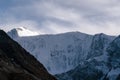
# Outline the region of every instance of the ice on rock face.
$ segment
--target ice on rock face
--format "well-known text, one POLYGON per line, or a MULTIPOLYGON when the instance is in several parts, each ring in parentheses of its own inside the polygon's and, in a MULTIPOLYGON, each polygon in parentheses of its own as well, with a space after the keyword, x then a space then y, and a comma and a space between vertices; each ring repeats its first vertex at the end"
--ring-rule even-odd
POLYGON ((90 48, 90 50, 87 57, 88 59, 95 58, 99 60, 103 60, 107 59, 107 56, 106 49, 110 43, 114 38, 113 36, 109 36, 102 33, 101 34, 97 34, 93 36, 92 42, 90 48))
MULTIPOLYGON (((117 63, 119 63, 120 61, 120 60, 119 60, 113 57, 113 56, 111 57, 109 57, 109 54, 112 52, 114 55, 116 51, 117 52, 120 53, 120 48, 118 48, 120 41, 118 38, 116 41, 115 37, 111 36, 109 36, 102 34, 98 34, 94 36, 93 36, 90 48, 88 50, 87 60, 82 62, 82 64, 78 65, 76 68, 69 71, 65 73, 56 75, 56 76, 58 79, 59 80, 71 80, 69 79, 74 80, 109 80, 107 79, 112 80, 119 80, 120 78, 119 79, 120 74, 119 76, 119 72, 120 71, 116 72, 120 68, 119 64, 117 64, 115 65, 117 65, 116 67, 113 63, 117 62, 116 61, 116 60, 118 61, 117 63), (109 48, 109 52, 108 50, 106 51, 107 48, 109 48), (114 69, 111 68, 114 67, 114 69), (112 75, 110 74, 113 73, 112 75), (111 58, 113 58, 115 59, 113 59, 111 58), (111 59, 111 60, 108 60, 110 59, 111 59), (111 61, 112 60, 112 64, 111 61), (116 69, 117 67, 117 70, 116 69), (87 76, 84 76, 85 75, 87 76)), ((118 56, 120 55, 115 55, 118 56)))
MULTIPOLYGON (((78 65, 76 68, 69 71, 65 73, 57 75, 55 76, 59 79, 57 80, 71 80, 69 79, 74 80, 120 80, 120 36, 116 38, 115 37, 105 36, 97 35, 95 38, 95 35, 92 41, 96 41, 98 42, 95 42, 95 46, 94 44, 94 43, 91 43, 93 46, 91 46, 93 52, 91 56, 90 55, 88 60, 83 62, 83 64, 78 65), (101 53, 102 50, 102 54, 98 55, 94 55, 99 52, 101 53), (102 46, 100 45, 104 46, 101 49, 101 47, 99 48, 95 48, 98 46, 102 46), (100 49, 101 51, 98 50, 100 49), (84 76, 85 75, 87 76, 84 76)), ((90 50, 91 52, 91 49, 90 50)))

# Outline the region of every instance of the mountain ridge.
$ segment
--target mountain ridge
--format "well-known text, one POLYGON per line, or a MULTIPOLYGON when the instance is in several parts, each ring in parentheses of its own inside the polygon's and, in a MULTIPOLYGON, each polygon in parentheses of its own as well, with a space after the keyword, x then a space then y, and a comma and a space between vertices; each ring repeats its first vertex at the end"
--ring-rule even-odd
POLYGON ((41 63, 39 63, 35 57, 31 55, 15 41, 14 41, 2 30, 0 30, 0 80, 56 80, 55 77, 54 78, 51 74, 50 75, 41 63))

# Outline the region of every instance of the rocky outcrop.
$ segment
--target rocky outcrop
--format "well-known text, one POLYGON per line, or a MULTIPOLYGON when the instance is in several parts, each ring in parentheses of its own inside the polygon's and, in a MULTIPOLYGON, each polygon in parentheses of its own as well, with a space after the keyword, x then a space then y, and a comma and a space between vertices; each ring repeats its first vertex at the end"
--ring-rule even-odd
POLYGON ((105 51, 106 53, 106 48, 109 44, 114 38, 111 36, 106 35, 102 33, 98 34, 97 34, 93 36, 92 42, 90 47, 90 51, 88 53, 87 59, 89 59, 103 55, 104 55, 105 51))

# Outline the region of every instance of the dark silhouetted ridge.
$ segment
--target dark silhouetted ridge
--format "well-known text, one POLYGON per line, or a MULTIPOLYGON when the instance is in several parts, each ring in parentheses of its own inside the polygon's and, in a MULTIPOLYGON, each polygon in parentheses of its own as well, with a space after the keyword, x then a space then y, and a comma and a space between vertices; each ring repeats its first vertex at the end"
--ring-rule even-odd
POLYGON ((31 55, 23 48, 16 42, 11 39, 3 30, 0 30, 0 80, 56 80, 53 76, 49 74, 42 64, 40 63, 31 55))

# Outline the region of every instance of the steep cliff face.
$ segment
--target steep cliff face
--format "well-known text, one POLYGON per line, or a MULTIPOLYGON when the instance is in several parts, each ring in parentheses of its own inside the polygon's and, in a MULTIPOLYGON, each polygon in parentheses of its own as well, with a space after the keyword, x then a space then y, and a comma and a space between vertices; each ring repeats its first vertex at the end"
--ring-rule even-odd
POLYGON ((120 78, 120 36, 117 37, 117 38, 112 41, 112 44, 111 42, 107 49, 107 51, 109 55, 109 62, 111 69, 112 70, 108 73, 107 78, 111 80, 119 80, 120 78))
POLYGON ((53 76, 49 74, 42 64, 40 63, 31 55, 23 48, 16 42, 11 39, 4 31, 0 30, 0 80, 56 80, 53 76))
POLYGON ((105 55, 106 51, 106 48, 109 44, 114 38, 114 37, 106 35, 102 33, 101 34, 97 34, 93 36, 92 42, 90 48, 90 52, 89 50, 87 58, 89 59, 103 55, 105 55))
MULTIPOLYGON (((98 49, 94 49, 92 49, 96 51, 97 50, 97 52, 91 54, 93 55, 91 55, 92 57, 87 60, 83 62, 84 63, 79 65, 74 69, 72 70, 62 74, 57 75, 55 76, 59 79, 57 80, 119 80, 120 78, 120 36, 119 36, 110 42, 109 41, 105 42, 106 40, 107 39, 103 40, 102 36, 100 39, 99 37, 97 41, 99 42, 97 43, 95 43, 98 47, 99 45, 98 49), (104 43, 104 46, 107 42, 108 43, 106 47, 99 47, 102 46, 104 43), (99 53, 98 52, 102 54, 97 55, 95 55, 99 53), (102 40, 102 42, 100 41, 99 40, 101 40, 102 37, 102 40), (104 50, 101 50, 102 49, 104 50), (99 51, 100 50, 102 51, 99 51)), ((94 42, 94 39, 93 40, 94 42)))

